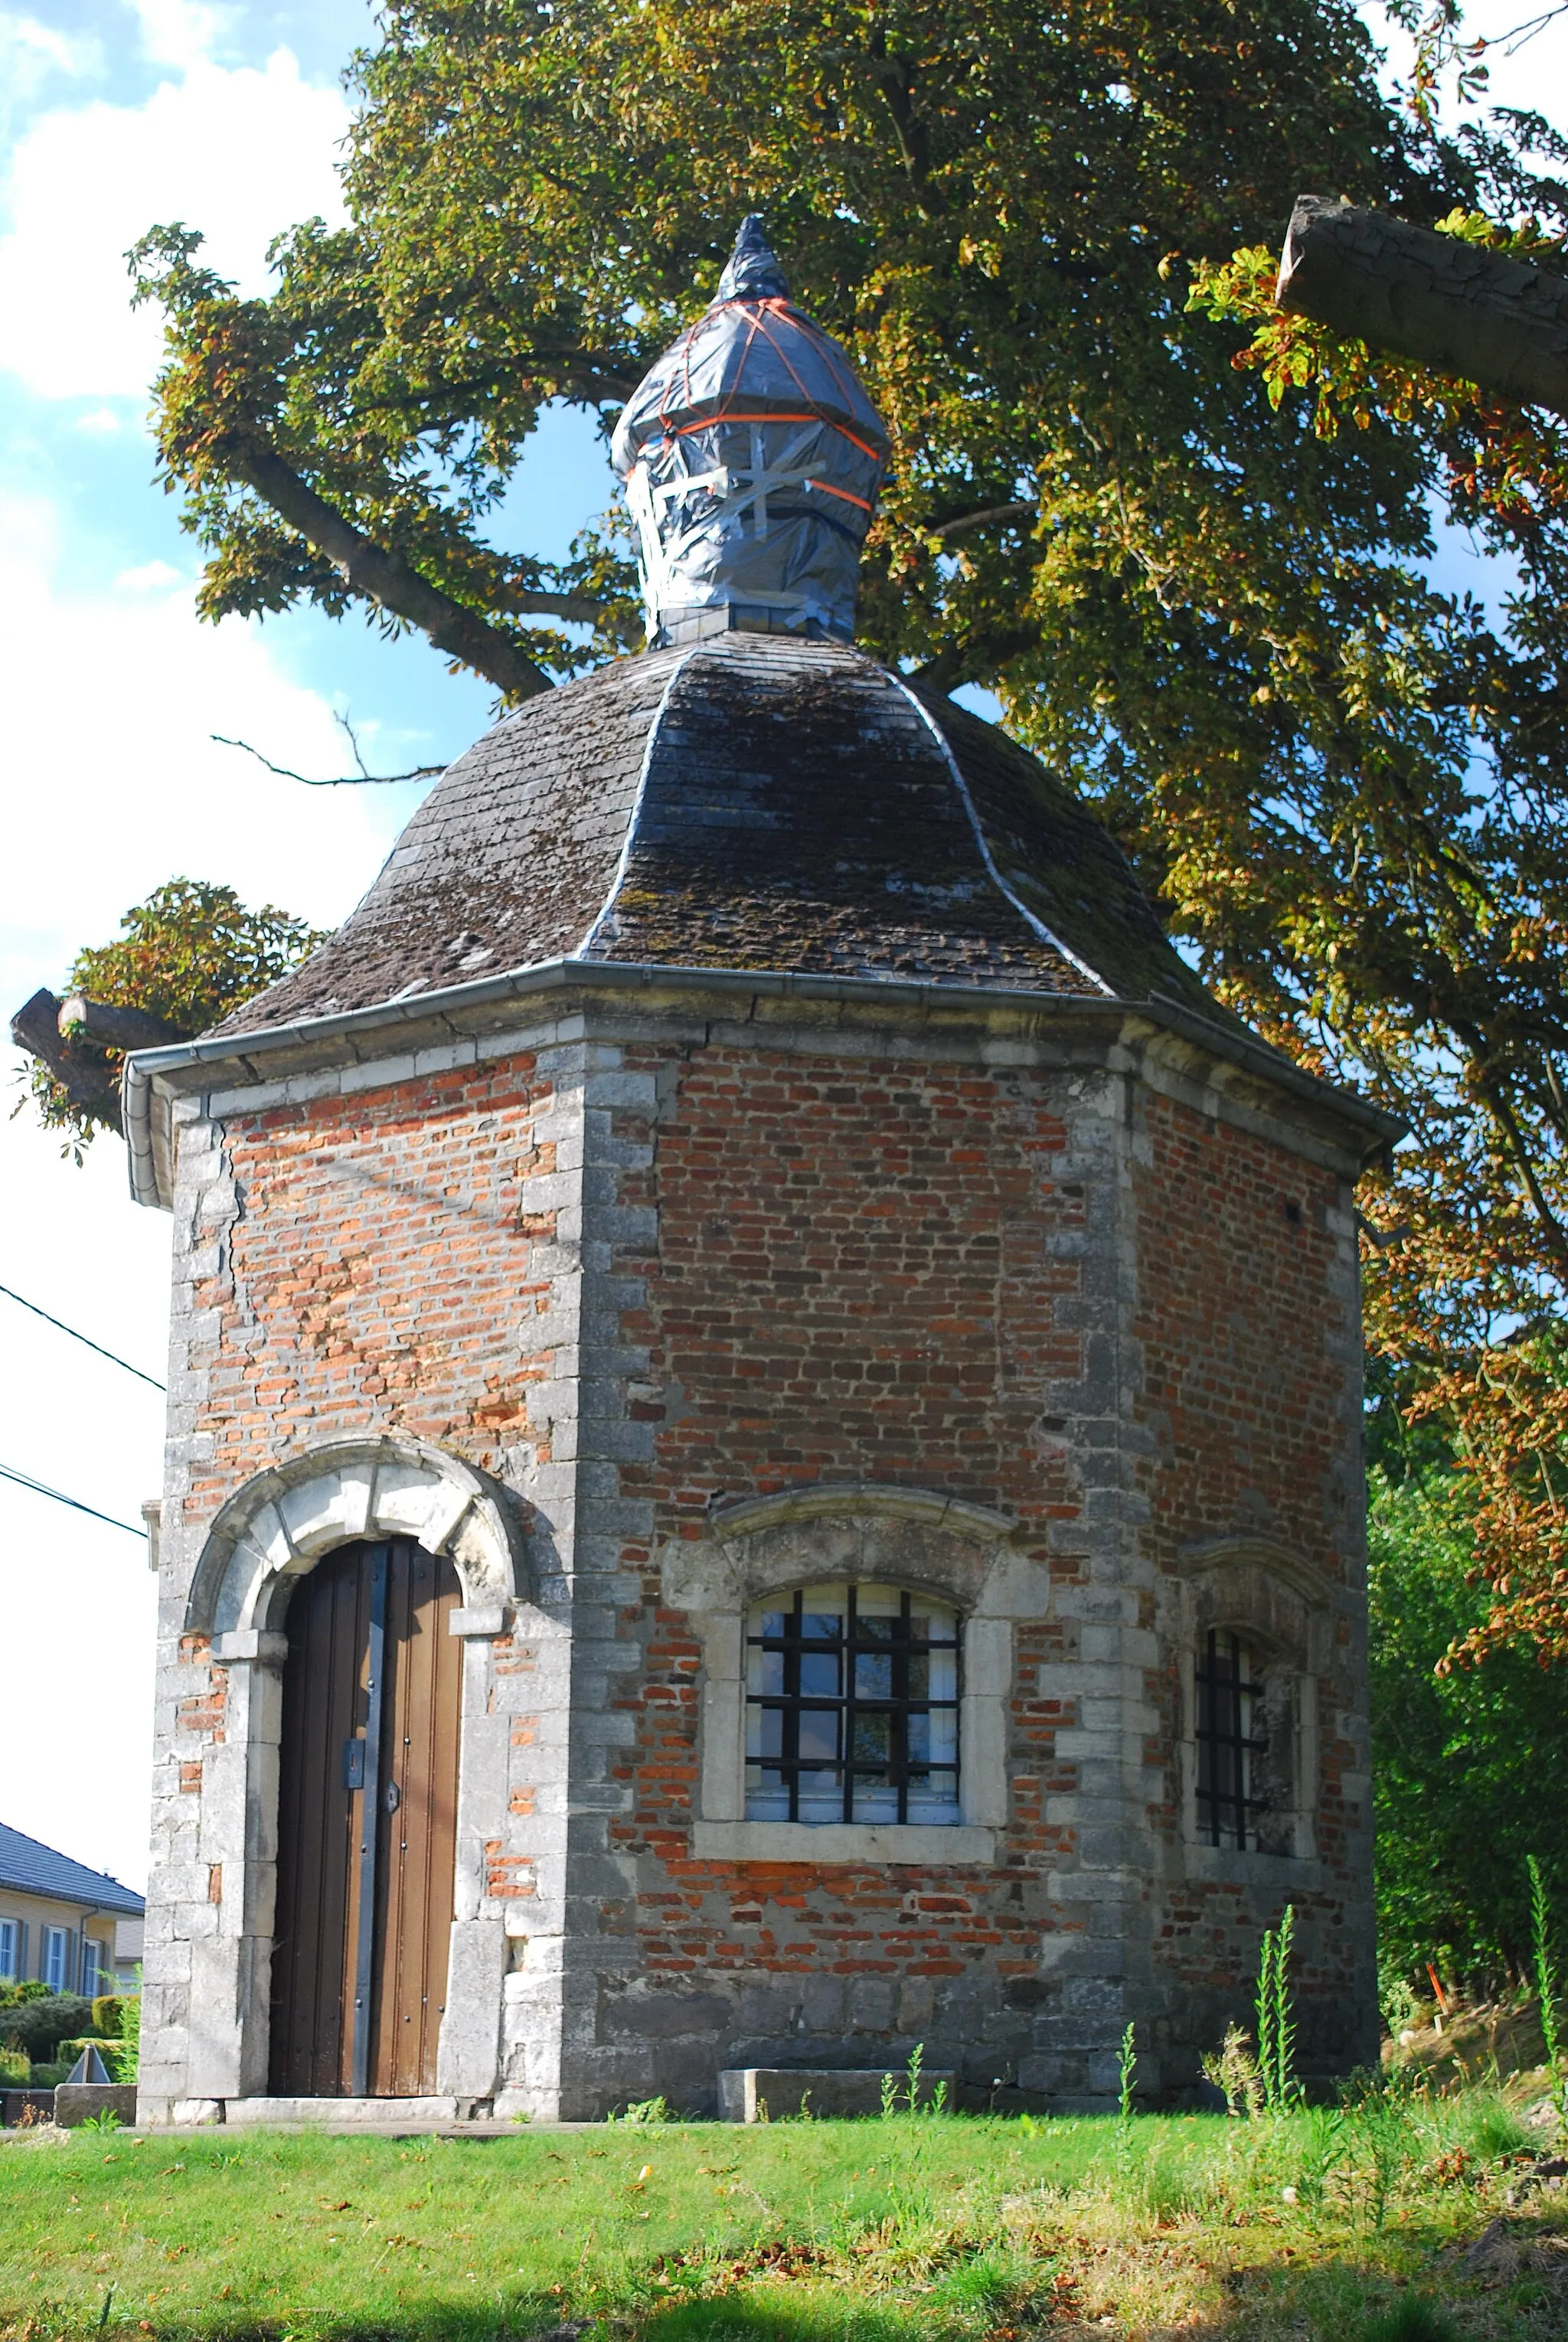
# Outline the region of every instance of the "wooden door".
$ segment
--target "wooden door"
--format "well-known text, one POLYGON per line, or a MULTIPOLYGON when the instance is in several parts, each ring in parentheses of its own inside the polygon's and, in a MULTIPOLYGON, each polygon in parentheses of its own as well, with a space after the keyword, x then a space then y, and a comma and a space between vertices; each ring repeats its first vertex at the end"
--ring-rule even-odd
POLYGON ((283 1692, 277 1891, 272 1977, 271 2089, 275 2096, 411 2096, 433 2093, 453 1906, 462 1646, 447 1625, 460 1595, 453 1566, 404 1539, 341 1547, 302 1580, 291 1601, 283 1692))

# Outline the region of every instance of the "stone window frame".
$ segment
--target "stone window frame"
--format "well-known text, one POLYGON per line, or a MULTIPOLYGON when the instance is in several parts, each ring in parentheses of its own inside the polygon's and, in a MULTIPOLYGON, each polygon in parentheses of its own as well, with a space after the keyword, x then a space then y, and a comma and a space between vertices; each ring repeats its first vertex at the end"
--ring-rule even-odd
POLYGON ((1182 1556, 1183 1616, 1179 1648, 1179 1759, 1182 1829, 1188 1876, 1300 1884, 1316 1864, 1320 1677, 1327 1668, 1334 1597, 1331 1583, 1302 1556, 1265 1537, 1241 1536, 1210 1542, 1182 1556), (1250 1671, 1263 1685, 1263 1703, 1273 1707, 1274 1802, 1270 1806, 1284 1844, 1273 1848, 1214 1846, 1200 1827, 1197 1807, 1197 1655, 1210 1630, 1238 1636, 1249 1656, 1250 1671), (1289 1744, 1283 1767, 1276 1747, 1282 1736, 1289 1744))
MULTIPOLYGON (((523 1522, 514 1498, 500 1481, 449 1452, 404 1434, 365 1434, 318 1440, 244 1482, 208 1524, 184 1609, 184 1636, 228 1672, 225 1738, 204 1755, 203 1853, 224 1877, 221 1925, 238 1930, 243 1972, 265 1977, 275 1919, 283 1666, 287 1655, 286 1606, 295 1583, 338 1547, 365 1539, 407 1537, 454 1564, 464 1596, 448 1626, 465 1643, 459 1723, 457 1842, 447 2011, 437 2047, 437 2093, 487 2096, 494 2089, 504 1948, 502 1926, 487 1898, 484 1847, 505 1834, 504 1737, 511 1719, 490 1715, 494 1641, 532 1599, 523 1522)), ((265 2098, 270 2057, 270 1997, 265 1987, 240 1994, 231 2040, 209 2043, 226 2078, 225 2097, 265 2098)))
POLYGON ((670 1545, 661 1556, 665 1600, 687 1614, 701 1647, 699 1768, 691 1847, 694 1858, 736 1861, 991 1866, 1009 1817, 1008 1744, 1016 1622, 1046 1616, 1052 1597, 1048 1569, 1011 1544, 1019 1526, 1008 1514, 937 1492, 871 1483, 818 1484, 715 1506, 700 1536, 670 1545), (762 1597, 808 1585, 841 1581, 907 1586, 951 1603, 960 1616, 959 1819, 958 1823, 805 1823, 745 1818, 746 1616, 762 1597))

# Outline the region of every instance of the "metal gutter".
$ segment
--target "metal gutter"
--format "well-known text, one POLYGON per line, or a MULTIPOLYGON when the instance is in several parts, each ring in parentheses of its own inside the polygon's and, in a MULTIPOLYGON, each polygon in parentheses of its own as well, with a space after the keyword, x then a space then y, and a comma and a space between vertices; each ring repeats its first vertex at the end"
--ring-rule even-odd
POLYGON ((418 1023, 450 1021, 471 1011, 554 992, 658 990, 788 1000, 837 1001, 864 1009, 879 1003, 907 1008, 994 1007, 1064 1020, 1104 1024, 1108 1017, 1138 1016, 1232 1062, 1302 1101, 1327 1110, 1366 1134, 1365 1162, 1403 1135, 1405 1124, 1350 1093, 1311 1076, 1255 1036, 1203 1018, 1184 1006, 1160 996, 1100 999, 990 986, 908 983, 873 978, 563 958, 428 992, 241 1034, 214 1035, 135 1053, 125 1061, 123 1099, 131 1192, 136 1202, 164 1206, 153 1106, 157 1077, 205 1066, 243 1066, 265 1080, 265 1060, 280 1053, 344 1040, 359 1059, 358 1039, 418 1023))

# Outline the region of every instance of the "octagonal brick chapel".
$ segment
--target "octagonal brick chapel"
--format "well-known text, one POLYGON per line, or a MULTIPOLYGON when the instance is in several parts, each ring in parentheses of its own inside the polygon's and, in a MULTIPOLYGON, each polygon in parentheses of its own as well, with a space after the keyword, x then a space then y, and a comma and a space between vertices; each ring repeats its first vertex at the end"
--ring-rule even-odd
POLYGON ((650 647, 520 705, 442 776, 345 925, 304 965, 206 1036, 130 1061, 125 1111, 135 1194, 174 1216, 174 1298, 141 2087, 143 2121, 239 2121, 301 2112, 589 2118, 655 2094, 694 2114, 718 2111, 721 2072, 901 2067, 917 2045, 966 2107, 1104 2106, 1129 2021, 1149 2097, 1181 2104, 1248 1992, 1262 1931, 1294 1906, 1302 2066, 1326 2075, 1375 2052, 1354 1181, 1392 1126, 1357 1100, 1303 1076, 1206 996, 1082 803, 1002 731, 854 647, 854 571, 888 444, 845 354, 790 303, 776 261, 749 222, 715 299, 629 403, 614 449, 640 538, 650 647))

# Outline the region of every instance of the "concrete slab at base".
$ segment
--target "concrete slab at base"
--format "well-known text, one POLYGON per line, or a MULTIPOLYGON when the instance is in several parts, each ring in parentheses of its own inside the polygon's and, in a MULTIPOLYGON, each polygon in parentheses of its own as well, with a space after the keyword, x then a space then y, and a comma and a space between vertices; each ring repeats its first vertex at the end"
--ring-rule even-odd
MULTIPOLYGON (((908 2108, 908 2074, 903 2069, 787 2069, 745 2068, 721 2070, 719 2083, 721 2119, 745 2124, 800 2116, 804 2111, 819 2117, 877 2116, 883 2111, 884 2082, 894 2085, 899 2111, 908 2108)), ((945 2086, 947 2105, 952 2105, 958 2076, 953 2069, 932 2069, 920 2075, 916 2105, 929 2107, 939 2086, 945 2086)))
POLYGON ((225 2101, 224 2117, 228 2125, 329 2125, 335 2128, 370 2127, 384 2128, 406 2125, 416 2128, 454 2122, 457 2117, 457 2101, 452 2097, 268 2097, 235 2098, 225 2101))
POLYGON ((135 2085, 61 2083, 54 2092, 54 2120, 59 2127, 71 2128, 107 2113, 114 2114, 124 2126, 135 2124, 137 2095, 135 2085))

